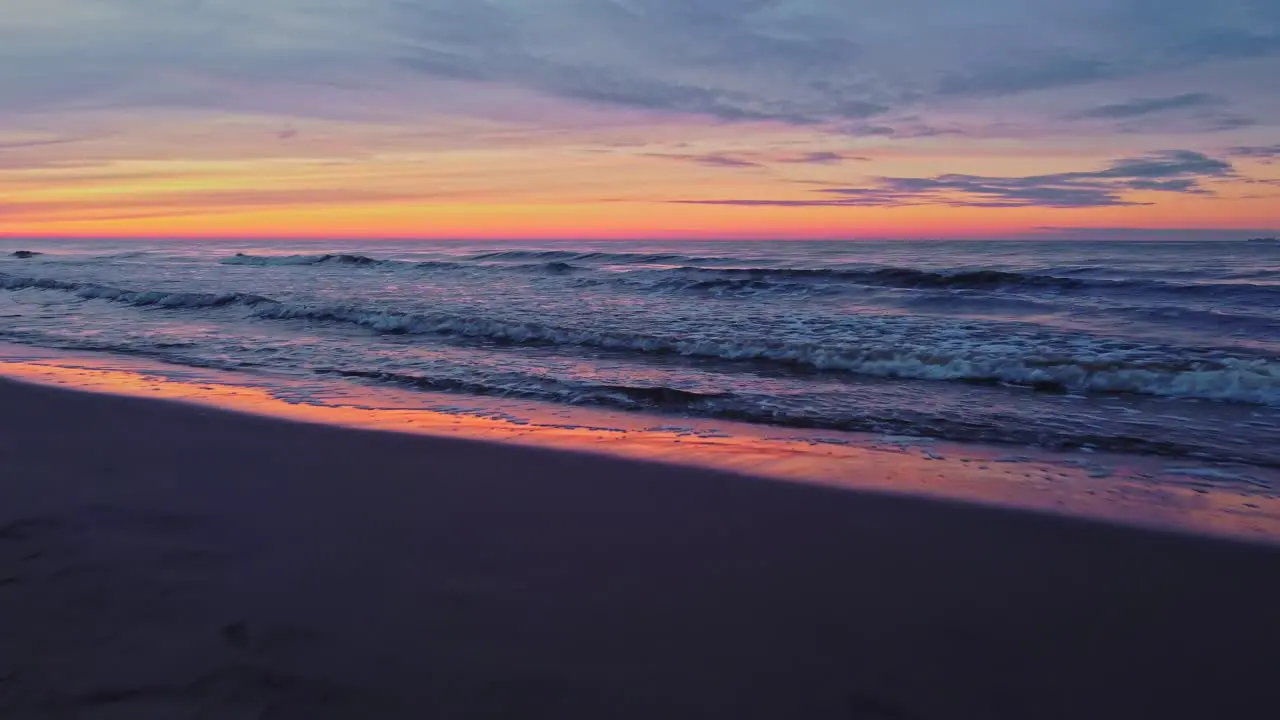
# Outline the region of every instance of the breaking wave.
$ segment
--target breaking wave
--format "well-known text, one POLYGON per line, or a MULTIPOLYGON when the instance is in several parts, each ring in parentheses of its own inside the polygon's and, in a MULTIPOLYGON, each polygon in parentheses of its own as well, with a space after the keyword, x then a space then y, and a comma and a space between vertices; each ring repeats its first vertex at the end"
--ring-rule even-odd
MULTIPOLYGON (((1280 467, 1280 458, 1244 447, 1223 450, 1200 446, 1190 438, 1174 439, 1130 433, 1098 434, 1083 428, 1060 427, 1052 430, 1005 422, 993 422, 905 409, 863 408, 855 403, 837 410, 810 408, 802 404, 783 406, 770 396, 724 392, 701 392, 661 385, 599 384, 515 372, 471 379, 427 374, 336 367, 312 369, 315 373, 430 392, 523 399, 642 412, 649 411, 788 427, 926 437, 965 442, 987 442, 1034 446, 1063 450, 1085 447, 1093 450, 1203 459, 1212 456, 1222 460, 1280 467)), ((145 357, 179 365, 235 371, 254 364, 209 357, 199 352, 197 343, 163 343, 84 337, 51 337, 39 332, 0 330, 0 338, 43 346, 145 357)))
POLYGON ((715 400, 728 400, 729 394, 703 393, 664 386, 638 386, 614 384, 590 384, 517 375, 508 378, 483 381, 382 371, 336 369, 331 372, 344 377, 353 377, 414 387, 420 390, 438 392, 459 392, 473 395, 514 397, 557 401, 573 404, 587 404, 634 410, 690 410, 695 406, 715 400))
POLYGON ((157 291, 134 291, 98 284, 63 281, 54 279, 17 277, 0 274, 0 289, 13 290, 33 289, 71 292, 85 299, 102 299, 140 307, 159 307, 175 309, 186 308, 193 309, 223 307, 233 305, 252 307, 265 304, 280 304, 277 300, 258 295, 242 293, 213 293, 157 291))
POLYGON ((509 344, 576 346, 604 350, 656 355, 667 354, 727 361, 769 362, 812 371, 846 372, 888 379, 913 379, 1011 385, 1051 392, 1116 393, 1217 400, 1280 406, 1280 361, 1258 358, 1134 360, 1110 359, 1089 356, 1056 358, 1028 355, 1021 357, 975 348, 968 352, 945 354, 934 348, 905 348, 844 344, 745 341, 729 338, 699 338, 602 332, 540 324, 442 314, 416 314, 366 310, 353 307, 293 305, 287 303, 256 309, 255 317, 349 323, 383 333, 452 336, 509 344))
MULTIPOLYGON (((239 253, 219 262, 224 265, 258 267, 342 266, 356 268, 383 268, 429 270, 484 270, 494 267, 454 261, 416 261, 372 258, 364 255, 335 253, 331 254, 262 256, 239 253)), ((542 262, 501 266, 502 269, 537 273, 557 274, 582 269, 563 261, 546 261, 542 262)))
POLYGON ((103 285, 0 275, 0 288, 11 290, 34 289, 71 292, 83 298, 174 310, 239 307, 255 320, 290 320, 347 324, 380 333, 461 338, 504 345, 568 346, 638 355, 676 355, 721 361, 769 363, 807 371, 843 372, 875 377, 1009 385, 1062 393, 1132 394, 1280 406, 1280 360, 1266 357, 1232 357, 1170 347, 1154 354, 1150 348, 1103 352, 1085 345, 1064 354, 976 344, 960 349, 910 345, 894 345, 854 337, 836 342, 789 342, 726 336, 703 336, 626 333, 499 318, 478 317, 446 312, 418 313, 341 304, 284 302, 268 297, 242 293, 203 293, 127 290, 103 285))
POLYGON ((814 286, 844 285, 919 290, 1030 291, 1131 292, 1183 296, 1233 297, 1250 297, 1280 302, 1280 285, 1236 282, 1172 282, 1144 279, 1090 279, 1024 272, 993 270, 936 271, 904 267, 858 268, 708 268, 687 266, 658 272, 660 284, 684 281, 683 289, 697 290, 750 285, 758 290, 781 285, 800 292, 814 286))
POLYGON ((344 266, 356 268, 397 267, 424 269, 457 268, 466 267, 463 263, 444 261, 408 261, 388 259, 378 259, 363 255, 342 253, 332 253, 305 255, 255 255, 239 253, 219 262, 224 265, 262 267, 319 266, 344 266))
POLYGON ((384 264, 389 261, 379 260, 364 255, 332 253, 309 255, 297 255, 261 256, 242 253, 237 253, 232 257, 223 259, 220 263, 229 265, 264 266, 300 266, 330 264, 334 264, 358 266, 368 266, 384 264))
MULTIPOLYGON (((578 383, 520 375, 483 381, 394 372, 336 369, 322 373, 427 391, 528 399, 638 411, 676 412, 704 417, 796 428, 920 436, 958 441, 1011 443, 1061 449, 1088 447, 1096 450, 1153 454, 1171 457, 1200 457, 1202 448, 1166 440, 1125 436, 1065 433, 1046 435, 1043 431, 1006 425, 999 426, 907 411, 899 415, 859 413, 855 407, 838 416, 781 408, 766 398, 725 393, 703 393, 663 386, 640 386, 578 383)), ((1264 458, 1261 464, 1274 464, 1264 458)))

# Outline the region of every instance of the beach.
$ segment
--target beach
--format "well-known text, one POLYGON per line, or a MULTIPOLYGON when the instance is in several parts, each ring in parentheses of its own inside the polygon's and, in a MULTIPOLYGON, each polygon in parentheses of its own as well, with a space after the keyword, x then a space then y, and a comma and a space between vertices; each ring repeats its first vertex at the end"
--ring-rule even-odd
POLYGON ((1271 711, 1273 671, 1280 665, 1280 555, 1273 546, 1145 530, 1036 513, 759 479, 741 475, 529 447, 295 423, 172 402, 87 393, 2 381, 0 398, 0 716, 7 718, 269 717, 274 718, 1185 718, 1263 716, 1271 711))
POLYGON ((803 0, 551 0, 0 0, 0 531, 0 720, 1248 720, 1280 717, 1280 96, 1280 0, 1213 3, 803 0))

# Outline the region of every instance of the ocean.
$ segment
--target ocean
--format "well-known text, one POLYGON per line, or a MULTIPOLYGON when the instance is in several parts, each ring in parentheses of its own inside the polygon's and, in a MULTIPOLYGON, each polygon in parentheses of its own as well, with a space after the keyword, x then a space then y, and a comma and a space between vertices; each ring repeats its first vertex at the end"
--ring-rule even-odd
POLYGON ((226 370, 299 401, 322 403, 342 386, 377 386, 480 403, 495 398, 646 414, 658 423, 691 417, 772 427, 856 432, 1059 450, 1078 449, 1261 467, 1280 467, 1280 245, 1236 242, 721 242, 95 241, 5 240, 0 259, 0 341, 19 346, 142 358, 169 366, 226 370))

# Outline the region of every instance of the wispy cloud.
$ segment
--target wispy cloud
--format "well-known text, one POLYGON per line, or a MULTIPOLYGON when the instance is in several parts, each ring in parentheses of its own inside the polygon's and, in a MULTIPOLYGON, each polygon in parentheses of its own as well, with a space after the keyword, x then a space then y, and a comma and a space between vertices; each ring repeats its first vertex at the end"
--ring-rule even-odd
POLYGON ((882 120, 874 122, 860 122, 843 125, 839 130, 844 133, 856 137, 878 137, 904 140, 966 134, 960 127, 939 127, 925 123, 916 118, 898 118, 890 120, 882 120))
POLYGON ((1109 122, 1115 132, 1130 134, 1168 133, 1173 134, 1202 134, 1228 132, 1258 125, 1258 120, 1232 111, 1228 100, 1220 95, 1203 92, 1191 92, 1161 97, 1140 97, 1120 102, 1097 105, 1084 110, 1066 115, 1065 119, 1109 122))
MULTIPOLYGON (((603 196, 634 197, 652 187, 695 192, 713 167, 738 199, 693 199, 695 203, 823 206, 941 204, 993 207, 1108 207, 1210 193, 1225 183, 1246 181, 1214 163, 1235 160, 1269 182, 1257 163, 1280 161, 1271 144, 1280 122, 1273 78, 1280 77, 1280 3, 1273 0, 985 0, 974 4, 945 0, 289 0, 3 0, 0 15, 0 187, 52 198, 57 181, 105 192, 130 163, 161 176, 216 175, 219 164, 235 166, 273 188, 308 190, 338 176, 331 163, 363 167, 393 190, 413 185, 432 153, 452 153, 448 168, 431 176, 443 192, 483 187, 489 198, 552 197, 547 177, 564 178, 553 199, 563 207, 603 196), (1044 173, 1036 163, 1059 163, 1066 153, 1079 153, 1084 164, 1115 156, 1129 158, 1082 173, 1044 173), (866 182, 823 185, 798 198, 795 187, 849 170, 866 182), (670 147, 667 162, 644 163, 642 182, 625 160, 670 147), (386 168, 404 165, 405 177, 387 178, 386 168)), ((199 207, 245 207, 256 199, 213 193, 199 207)), ((301 213, 307 195, 254 196, 301 213)), ((354 194, 369 206, 383 201, 354 194)))
POLYGON ((1193 151, 1175 150, 1144 156, 1120 159, 1099 170, 1013 177, 948 174, 929 177, 880 177, 873 185, 853 187, 825 187, 814 192, 827 197, 794 200, 752 199, 702 199, 673 201, 680 203, 750 206, 814 207, 831 206, 894 206, 932 204, 973 207, 1002 208, 1014 207, 1081 208, 1145 204, 1128 197, 1133 192, 1209 194, 1204 181, 1232 176, 1235 171, 1230 162, 1193 151))
POLYGON ((851 161, 858 162, 871 162, 871 157, 827 151, 817 151, 791 156, 785 156, 777 159, 778 162, 793 164, 832 165, 851 161))
POLYGON ((1155 8, 1149 0, 1042 2, 1034 12, 1015 0, 993 0, 961 13, 941 0, 896 7, 856 0, 814 0, 803 5, 775 0, 703 0, 694 6, 674 0, 584 3, 545 0, 535 13, 516 0, 492 0, 465 10, 443 1, 407 4, 404 25, 419 48, 404 60, 422 72, 446 77, 516 83, 575 99, 663 111, 701 113, 728 120, 759 119, 804 123, 872 118, 925 101, 1016 94, 1122 79, 1217 62, 1267 57, 1280 52, 1280 21, 1263 3, 1244 1, 1213 5, 1174 0, 1155 8))
POLYGON ((1114 63, 1095 57, 1062 54, 1037 57, 1033 55, 1018 63, 994 64, 946 74, 938 84, 938 92, 943 95, 1006 95, 1075 85, 1112 78, 1119 73, 1114 63))
POLYGON ((184 214, 210 214, 234 212, 265 207, 307 207, 399 202, 430 199, 422 194, 409 191, 359 191, 348 188, 284 189, 262 189, 178 191, 150 193, 123 203, 121 198, 38 200, 6 202, 3 209, 7 220, 40 220, 44 222, 128 219, 184 214))
POLYGON ((1280 160, 1280 144, 1273 145, 1251 146, 1238 146, 1230 148, 1227 152, 1230 156, 1245 158, 1262 161, 1268 163, 1280 160))
POLYGON ((1137 98, 1125 102, 1101 105, 1076 114, 1074 117, 1100 119, 1128 119, 1166 112, 1198 108, 1217 107, 1224 105, 1226 100, 1210 93, 1196 92, 1156 98, 1137 98))
POLYGON ((60 156, 46 152, 52 148, 56 149, 82 142, 82 138, 62 137, 40 137, 42 138, 0 139, 0 170, 24 170, 94 166, 95 162, 83 158, 60 156))
POLYGON ((70 144, 77 141, 76 139, 66 138, 52 138, 48 139, 35 139, 15 140, 5 141, 0 139, 0 152, 6 151, 62 145, 70 144))
POLYGON ((647 157, 666 159, 719 168, 759 168, 764 167, 760 163, 734 156, 719 153, 686 155, 662 153, 648 153, 647 157))
POLYGON ((1263 228, 1153 228, 1129 227, 1050 226, 1044 226, 1032 229, 1030 234, 1047 239, 1074 240, 1104 240, 1137 241, 1163 240, 1204 241, 1239 240, 1271 234, 1272 230, 1263 228))
MULTIPOLYGON (((1166 0, 1049 0, 1029 6, 1024 0, 991 0, 962 10, 949 0, 888 4, 866 0, 698 0, 539 0, 221 0, 217 2, 173 2, 169 0, 7 0, 0 32, 0 108, 10 111, 52 107, 272 105, 270 89, 286 83, 323 94, 325 87, 380 91, 408 81, 403 75, 517 87, 573 101, 621 108, 706 116, 727 121, 767 121, 804 124, 863 120, 965 98, 1010 95, 1117 80, 1225 62, 1280 57, 1280 14, 1265 0, 1166 0)), ((1224 87, 1263 93, 1268 75, 1245 76, 1223 71, 1224 87)))
POLYGON ((743 153, 717 153, 695 154, 665 153, 646 153, 646 157, 651 157, 720 168, 762 168, 771 165, 834 165, 852 161, 861 162, 870 162, 870 157, 854 154, 831 151, 814 151, 798 153, 775 152, 762 150, 743 153))

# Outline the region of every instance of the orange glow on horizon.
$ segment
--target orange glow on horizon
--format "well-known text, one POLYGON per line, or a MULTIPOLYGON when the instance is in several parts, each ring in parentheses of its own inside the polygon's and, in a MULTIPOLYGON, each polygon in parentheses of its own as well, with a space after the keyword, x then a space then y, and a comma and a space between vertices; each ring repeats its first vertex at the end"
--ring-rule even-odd
POLYGON ((652 133, 688 137, 686 141, 634 147, 605 131, 584 135, 518 134, 484 126, 484 135, 452 148, 392 128, 316 122, 284 141, 254 118, 213 122, 178 118, 173 126, 144 124, 136 138, 110 136, 97 142, 33 147, 0 171, 0 195, 5 196, 0 237, 556 239, 711 238, 964 238, 1024 236, 1044 227, 1180 229, 1237 228, 1244 230, 1280 225, 1277 203, 1258 188, 1280 180, 1275 165, 1244 165, 1252 180, 1215 182, 1212 194, 1126 193, 1127 204, 1077 208, 980 206, 972 197, 931 197, 927 204, 832 206, 826 188, 873 186, 879 177, 929 178, 954 173, 1013 178, 1096 169, 1115 159, 1113 147, 1088 157, 1056 147, 992 146, 979 142, 862 144, 818 139, 795 128, 760 127, 736 129, 698 125, 658 127, 652 133), (832 163, 798 163, 793 159, 815 151, 852 159, 832 163), (813 205, 685 204, 679 201, 719 201, 817 203, 813 205))
POLYGON ((237 239, 271 238, 321 239, 332 238, 500 240, 717 238, 842 239, 970 238, 1015 236, 1051 226, 1090 228, 1135 227, 1154 229, 1249 229, 1265 227, 1275 222, 1266 204, 1238 199, 1203 208, 1192 202, 1173 207, 1113 208, 1050 212, 1037 208, 1004 208, 997 210, 943 206, 887 208, 818 207, 814 208, 747 207, 626 202, 489 205, 358 205, 317 208, 266 208, 232 212, 185 211, 146 217, 60 219, 54 222, 8 223, 0 230, 0 238, 150 238, 237 239))

